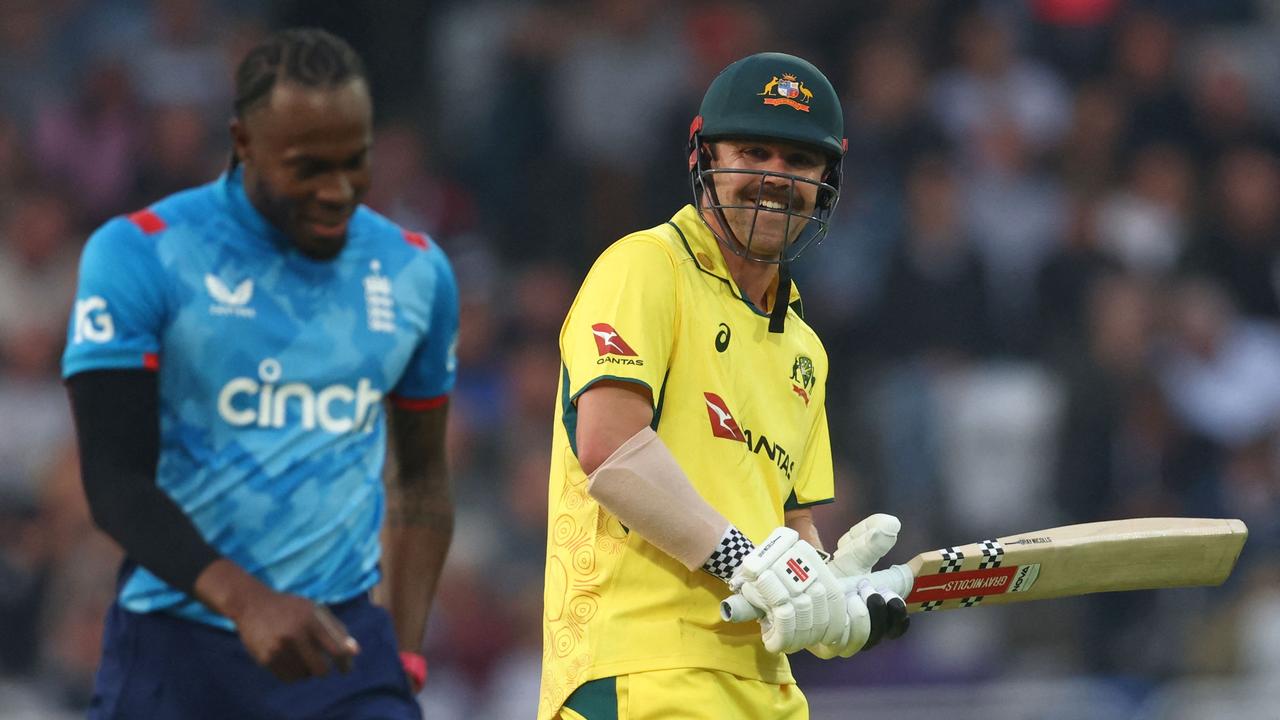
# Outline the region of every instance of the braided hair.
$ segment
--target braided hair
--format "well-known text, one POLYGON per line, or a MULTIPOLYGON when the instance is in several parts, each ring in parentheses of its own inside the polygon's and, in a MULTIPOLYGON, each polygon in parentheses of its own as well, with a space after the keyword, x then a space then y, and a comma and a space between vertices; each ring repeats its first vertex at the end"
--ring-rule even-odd
MULTIPOLYGON (((333 88, 355 79, 366 79, 365 68, 358 54, 346 41, 324 30, 313 28, 296 28, 276 32, 251 50, 242 60, 235 73, 234 111, 237 118, 243 119, 248 112, 268 99, 273 88, 279 83, 285 81, 310 88, 333 88)), ((231 167, 235 167, 238 161, 233 152, 231 167)))

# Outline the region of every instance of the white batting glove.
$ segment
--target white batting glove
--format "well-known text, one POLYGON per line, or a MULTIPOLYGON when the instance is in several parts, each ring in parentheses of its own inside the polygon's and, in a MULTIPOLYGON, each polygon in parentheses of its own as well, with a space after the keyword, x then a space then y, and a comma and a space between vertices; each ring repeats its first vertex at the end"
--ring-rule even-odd
POLYGON ((832 643, 846 636, 848 615, 844 608, 845 600, 836 577, 813 546, 801 539, 796 531, 780 526, 745 558, 730 582, 730 587, 765 613, 761 621, 764 647, 771 652, 794 652, 817 643, 832 643))
MULTIPOLYGON (((863 581, 845 597, 845 609, 848 616, 848 631, 836 642, 820 642, 808 647, 809 651, 820 658, 849 657, 864 649, 872 647, 884 637, 897 638, 905 632, 909 623, 904 601, 893 591, 873 587, 868 579, 863 581)), ((829 561, 829 567, 838 578, 867 576, 874 566, 895 544, 901 524, 897 517, 885 514, 874 514, 856 524, 839 539, 836 551, 829 561)))

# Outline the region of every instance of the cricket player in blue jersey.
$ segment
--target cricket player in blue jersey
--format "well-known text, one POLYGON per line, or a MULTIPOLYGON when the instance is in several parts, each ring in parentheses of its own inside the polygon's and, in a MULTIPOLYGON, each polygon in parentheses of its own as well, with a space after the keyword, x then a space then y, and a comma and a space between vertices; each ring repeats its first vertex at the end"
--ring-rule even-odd
POLYGON ((117 600, 109 612, 90 718, 419 718, 415 694, 427 671, 418 649, 454 522, 444 458, 447 397, 454 382, 458 295, 449 263, 439 247, 359 204, 368 186, 372 120, 369 89, 359 57, 344 41, 319 30, 289 30, 272 36, 248 53, 237 72, 232 168, 213 183, 172 195, 143 210, 109 221, 91 237, 84 251, 63 366, 76 421, 83 479, 93 518, 126 551, 117 600), (388 432, 395 457, 390 481, 382 483, 388 432), (378 581, 385 611, 368 598, 378 581))

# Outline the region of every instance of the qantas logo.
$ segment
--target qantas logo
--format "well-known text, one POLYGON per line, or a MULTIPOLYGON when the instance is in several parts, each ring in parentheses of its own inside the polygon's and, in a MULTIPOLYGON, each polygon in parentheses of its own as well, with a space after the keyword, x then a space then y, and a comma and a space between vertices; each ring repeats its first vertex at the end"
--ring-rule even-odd
POLYGON ((599 353, 602 357, 610 354, 635 357, 635 352, 610 324, 598 323, 592 326, 592 330, 599 353))
POLYGON ((212 274, 206 274, 204 278, 205 287, 214 303, 210 308, 210 315, 233 315, 239 317, 254 317, 255 312, 252 308, 246 307, 253 297, 253 279, 245 279, 232 290, 218 277, 212 274))
POLYGON ((724 400, 714 393, 703 392, 713 435, 722 438, 742 442, 754 453, 768 457, 789 480, 797 462, 781 445, 770 441, 765 435, 755 433, 749 428, 743 428, 736 422, 724 400))
POLYGON ((712 430, 714 436, 746 443, 746 439, 723 400, 716 394, 704 391, 704 397, 707 407, 712 430))
POLYGON ((592 325, 592 332, 600 356, 597 361, 598 365, 608 364, 644 366, 644 361, 638 358, 637 354, 612 326, 606 323, 597 323, 592 325))

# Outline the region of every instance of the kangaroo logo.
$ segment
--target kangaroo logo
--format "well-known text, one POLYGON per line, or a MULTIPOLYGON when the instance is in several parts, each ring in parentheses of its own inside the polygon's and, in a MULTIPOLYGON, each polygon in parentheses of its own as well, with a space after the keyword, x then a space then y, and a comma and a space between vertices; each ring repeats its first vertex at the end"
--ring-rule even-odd
POLYGON ((815 373, 811 359, 803 355, 797 355, 791 373, 792 389, 808 406, 812 390, 816 383, 815 373))
POLYGON ((600 356, 610 355, 629 356, 633 357, 638 355, 610 324, 603 323, 592 324, 592 331, 597 347, 600 356))
POLYGON ((718 437, 746 443, 746 439, 738 424, 734 419, 723 399, 714 393, 704 392, 704 396, 713 435, 718 437))
POLYGON ((765 84, 762 91, 756 95, 764 97, 763 104, 773 106, 784 105, 803 112, 809 112, 813 94, 796 75, 789 73, 784 73, 781 78, 775 75, 765 84))

